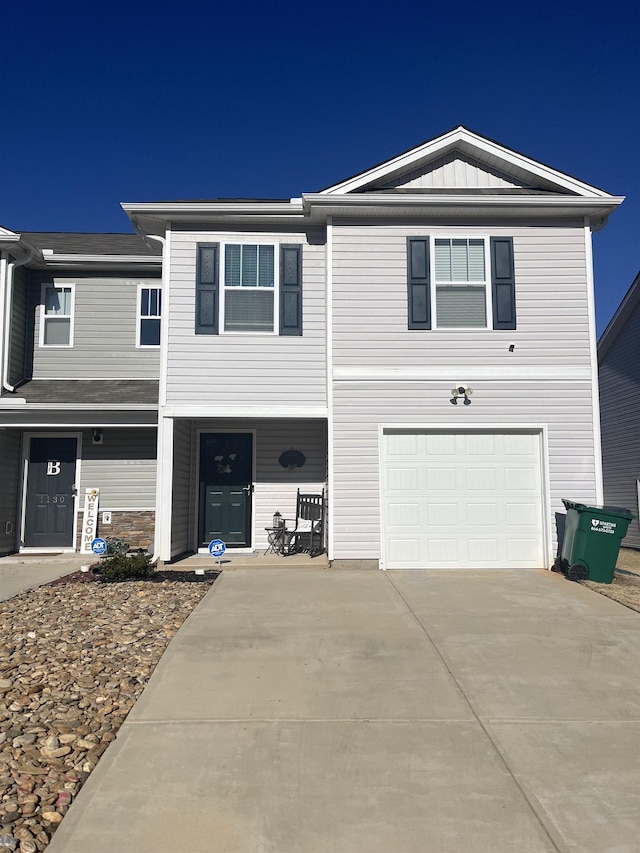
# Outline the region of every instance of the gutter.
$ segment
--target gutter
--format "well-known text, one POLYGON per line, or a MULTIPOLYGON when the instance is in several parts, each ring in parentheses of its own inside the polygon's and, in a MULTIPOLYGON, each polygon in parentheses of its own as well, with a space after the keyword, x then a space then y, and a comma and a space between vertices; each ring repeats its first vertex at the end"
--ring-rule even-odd
POLYGON ((26 264, 34 258, 35 254, 35 250, 27 246, 27 254, 19 260, 8 263, 7 267, 6 284, 2 295, 3 319, 3 342, 2 365, 2 388, 10 392, 15 392, 16 387, 9 383, 10 331, 11 333, 11 314, 14 273, 15 269, 26 264))

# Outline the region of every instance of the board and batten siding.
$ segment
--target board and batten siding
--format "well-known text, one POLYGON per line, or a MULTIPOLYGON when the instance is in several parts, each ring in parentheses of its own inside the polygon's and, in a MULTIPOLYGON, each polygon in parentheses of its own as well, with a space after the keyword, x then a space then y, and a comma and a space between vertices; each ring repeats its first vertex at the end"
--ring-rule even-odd
POLYGON ((18 525, 20 467, 21 463, 21 450, 22 434, 20 430, 0 430, 0 476, 3 484, 0 490, 0 556, 16 552, 16 532, 18 525))
MULTIPOLYGON (((203 432, 233 432, 254 431, 255 437, 254 455, 255 464, 252 523, 254 532, 254 546, 258 551, 267 548, 266 528, 272 526, 273 515, 278 510, 285 519, 295 519, 297 489, 316 494, 327 489, 327 427, 325 421, 300 419, 258 419, 249 421, 240 419, 194 420, 190 429, 188 421, 176 421, 174 432, 180 447, 174 442, 174 466, 177 459, 191 460, 190 487, 187 487, 187 478, 182 476, 179 492, 174 488, 173 522, 172 533, 176 538, 172 543, 172 553, 176 554, 196 547, 197 516, 198 458, 199 435, 203 432), (281 454, 292 448, 305 454, 306 462, 302 468, 291 470, 283 468, 278 461, 281 454), (187 504, 189 509, 188 533, 185 538, 184 515, 187 504), (189 447, 187 439, 189 432, 191 437, 189 447)), ((174 468, 174 483, 177 474, 174 468)))
POLYGON ((32 274, 30 289, 29 336, 32 341, 33 379, 158 379, 160 347, 136 348, 136 337, 138 286, 160 287, 161 279, 152 277, 134 279, 115 277, 90 277, 72 274, 45 276, 32 274), (73 347, 39 347, 41 304, 41 286, 43 282, 62 285, 75 284, 75 306, 73 347))
POLYGON ((549 226, 510 227, 486 225, 439 227, 407 225, 353 225, 336 223, 333 232, 333 367, 358 366, 395 368, 444 367, 452 369, 452 380, 456 380, 456 371, 471 364, 504 368, 524 367, 528 368, 551 367, 561 372, 563 366, 590 368, 587 262, 583 227, 549 226), (517 329, 512 331, 483 329, 415 331, 407 329, 407 237, 445 237, 468 236, 513 236, 516 289, 517 329), (507 351, 510 343, 516 345, 513 352, 507 351))
POLYGON ((107 428, 103 430, 103 443, 99 445, 92 444, 92 431, 83 431, 82 442, 81 479, 79 491, 80 509, 84 504, 85 488, 100 488, 100 510, 155 510, 156 462, 157 450, 155 429, 141 428, 129 429, 107 428))
POLYGON ((167 374, 167 405, 200 403, 219 406, 245 404, 249 405, 326 406, 325 246, 308 243, 298 234, 254 234, 172 232, 170 253, 171 283, 168 309, 169 331, 167 374), (272 334, 224 333, 213 335, 195 335, 196 256, 198 243, 247 243, 271 240, 276 244, 302 243, 302 278, 303 336, 280 336, 272 334))
POLYGON ((334 383, 334 488, 333 493, 334 559, 378 559, 380 555, 380 514, 379 425, 406 425, 419 428, 455 427, 461 430, 471 426, 530 427, 548 425, 548 474, 551 503, 549 529, 555 555, 556 541, 556 512, 565 513, 562 497, 592 504, 596 498, 595 454, 591 386, 582 382, 569 390, 558 383, 532 382, 474 382, 471 406, 451 406, 451 382, 366 382, 345 381, 334 383))
MULTIPOLYGON (((636 306, 601 361, 599 368, 604 494, 606 504, 626 508, 637 516, 640 512, 637 485, 640 475, 640 304, 636 306)), ((640 549, 640 527, 637 518, 630 523, 623 545, 640 549)))
POLYGON ((16 384, 25 378, 25 364, 26 356, 25 349, 28 303, 28 270, 24 267, 18 267, 14 272, 13 292, 12 297, 10 335, 9 368, 9 384, 16 384))

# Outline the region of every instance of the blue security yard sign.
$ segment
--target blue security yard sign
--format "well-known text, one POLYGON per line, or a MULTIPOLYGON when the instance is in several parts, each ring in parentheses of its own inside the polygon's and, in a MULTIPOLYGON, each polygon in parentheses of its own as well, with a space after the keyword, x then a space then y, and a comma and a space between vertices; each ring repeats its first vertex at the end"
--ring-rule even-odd
POLYGON ((226 549, 225 543, 219 539, 214 539, 209 543, 209 547, 208 549, 211 556, 219 558, 225 553, 226 549))
POLYGON ((106 553, 107 549, 107 545, 106 541, 102 538, 94 538, 91 543, 91 551, 95 554, 101 556, 106 553))

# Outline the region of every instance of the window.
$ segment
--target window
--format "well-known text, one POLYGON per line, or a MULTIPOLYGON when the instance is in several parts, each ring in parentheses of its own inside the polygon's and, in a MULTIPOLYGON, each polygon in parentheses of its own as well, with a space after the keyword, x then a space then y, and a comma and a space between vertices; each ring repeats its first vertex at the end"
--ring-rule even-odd
POLYGON ((413 330, 446 329, 495 329, 512 330, 516 328, 516 308, 513 239, 509 237, 409 237, 407 242, 408 328, 413 330))
POLYGON ((198 244, 196 262, 195 335, 217 335, 224 332, 274 333, 283 336, 302 336, 302 244, 293 244, 223 244, 198 244))
POLYGON ((224 290, 223 303, 224 331, 259 332, 273 332, 275 327, 274 310, 275 268, 274 245, 242 245, 232 244, 224 246, 224 290))
POLYGON ((487 287, 485 254, 485 240, 481 238, 435 238, 434 245, 435 327, 440 328, 486 328, 489 314, 490 288, 487 287))
POLYGON ((138 290, 138 307, 137 336, 136 347, 156 347, 160 345, 161 320, 161 302, 162 293, 160 288, 153 288, 140 286, 138 290))
POLYGON ((72 338, 73 324, 74 292, 74 285, 61 285, 43 284, 41 298, 40 347, 70 347, 74 344, 72 338))

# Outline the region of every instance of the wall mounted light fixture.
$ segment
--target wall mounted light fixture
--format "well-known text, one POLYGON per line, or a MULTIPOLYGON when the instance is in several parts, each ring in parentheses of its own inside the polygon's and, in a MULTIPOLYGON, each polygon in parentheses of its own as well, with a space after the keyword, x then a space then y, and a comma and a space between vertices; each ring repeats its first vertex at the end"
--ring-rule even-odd
POLYGON ((458 404, 458 398, 463 398, 463 405, 467 406, 471 404, 469 396, 473 393, 471 387, 461 385, 452 389, 450 403, 454 405, 458 404))

